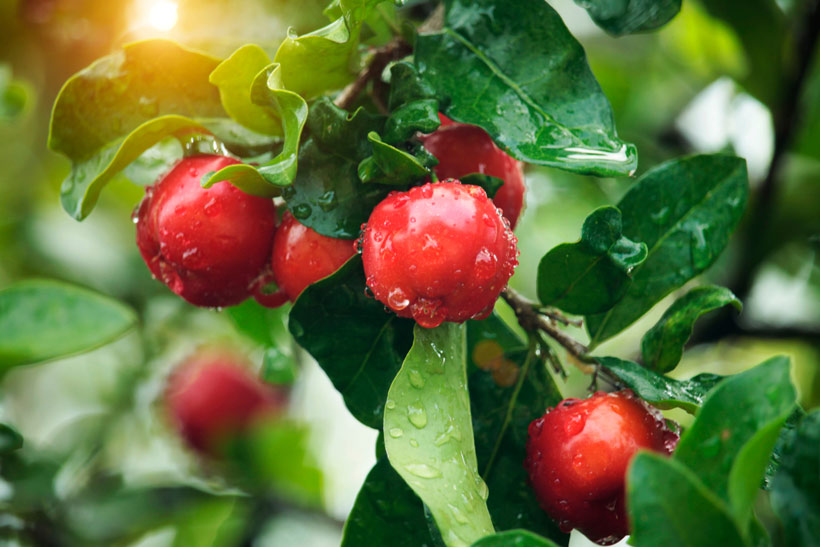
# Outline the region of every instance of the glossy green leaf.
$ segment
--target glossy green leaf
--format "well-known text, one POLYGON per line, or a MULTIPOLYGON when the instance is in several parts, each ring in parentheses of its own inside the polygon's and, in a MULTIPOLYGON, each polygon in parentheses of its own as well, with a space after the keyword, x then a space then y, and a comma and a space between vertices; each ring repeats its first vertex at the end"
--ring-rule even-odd
POLYGON ((373 208, 386 197, 390 191, 405 189, 400 187, 377 184, 364 184, 360 181, 356 163, 322 151, 313 139, 309 139, 302 147, 299 154, 299 162, 301 166, 292 185, 284 189, 282 193, 292 214, 303 224, 326 236, 351 239, 359 236, 361 225, 367 221, 373 208))
POLYGON ((632 272, 632 282, 623 298, 606 313, 588 316, 586 323, 593 347, 616 334, 634 322, 662 298, 711 266, 725 247, 744 211, 748 194, 748 181, 745 160, 734 156, 718 155, 698 155, 667 162, 645 173, 617 205, 622 214, 623 235, 633 241, 643 241, 649 249, 646 261, 632 272))
POLYGON ((447 322, 433 329, 426 329, 417 325, 414 329, 414 342, 390 388, 384 414, 385 447, 391 464, 430 510, 447 547, 467 546, 484 536, 494 533, 493 525, 486 505, 487 487, 478 473, 466 373, 466 325, 447 322))
POLYGON ((716 286, 702 286, 691 290, 687 294, 675 301, 656 324, 644 336, 641 342, 641 348, 644 366, 662 373, 674 369, 683 355, 683 349, 691 335, 695 321, 704 314, 727 305, 733 305, 739 312, 742 308, 742 302, 728 289, 716 286))
POLYGON ((251 100, 254 104, 275 112, 281 122, 285 137, 283 147, 280 153, 268 161, 258 166, 246 164, 236 164, 228 166, 204 178, 202 185, 206 188, 220 181, 227 181, 250 194, 265 197, 274 197, 280 194, 281 187, 291 184, 296 175, 299 146, 302 131, 308 116, 307 102, 298 95, 282 88, 280 64, 271 64, 260 72, 253 81, 250 93, 251 100))
POLYGON ((661 408, 681 408, 690 413, 694 413, 703 402, 706 396, 724 377, 708 373, 700 374, 688 380, 681 381, 661 375, 636 363, 612 357, 597 357, 596 361, 612 373, 627 387, 631 389, 640 397, 661 408))
POLYGON ((351 114, 335 105, 329 98, 320 98, 311 105, 307 125, 314 143, 325 153, 339 156, 343 158, 358 162, 372 153, 372 147, 366 136, 371 132, 380 132, 384 125, 384 117, 373 114, 361 108, 351 114))
POLYGON ((403 319, 385 311, 381 303, 365 294, 365 279, 361 260, 357 255, 333 275, 307 287, 294 304, 290 314, 289 329, 295 340, 313 356, 342 395, 349 410, 361 423, 381 430, 383 409, 389 387, 412 343, 412 320, 403 319))
POLYGON ((72 161, 72 168, 61 189, 61 201, 66 211, 76 219, 83 219, 90 213, 102 189, 110 179, 152 146, 166 137, 193 131, 215 135, 227 145, 253 146, 269 141, 269 137, 261 136, 240 126, 227 118, 220 102, 218 90, 208 82, 209 75, 219 63, 216 59, 184 48, 167 40, 148 40, 127 45, 117 52, 97 61, 68 80, 56 99, 51 119, 49 148, 66 156, 72 161))
POLYGON ((356 55, 362 23, 374 6, 383 0, 342 0, 335 3, 325 12, 338 18, 325 27, 301 36, 297 36, 290 32, 277 51, 274 61, 282 65, 282 76, 285 87, 307 98, 312 98, 329 90, 340 89, 351 80, 356 73, 358 66, 356 55))
POLYGON ((622 142, 616 135, 611 107, 586 62, 584 50, 569 32, 558 14, 543 0, 523 0, 512 2, 501 0, 447 0, 444 28, 439 33, 418 35, 414 60, 421 74, 434 88, 447 116, 457 121, 477 125, 486 130, 500 147, 515 158, 530 163, 557 167, 581 173, 601 175, 626 175, 637 167, 637 153, 633 145, 622 142))
POLYGON ((218 88, 222 105, 225 111, 235 120, 244 126, 258 133, 278 136, 282 136, 282 123, 277 111, 259 105, 253 102, 251 95, 251 89, 259 73, 271 64, 271 60, 262 48, 253 44, 248 44, 239 48, 217 66, 209 76, 209 81, 218 88))
POLYGON ((538 297, 542 304, 555 306, 569 313, 583 315, 604 312, 616 304, 624 295, 630 282, 630 271, 646 259, 648 249, 644 243, 633 241, 623 236, 621 214, 617 208, 606 206, 598 209, 588 216, 583 226, 581 240, 576 243, 559 245, 547 253, 539 262, 537 284, 538 297))
POLYGON ((815 410, 804 417, 800 424, 790 432, 783 450, 780 469, 773 479, 771 493, 771 504, 783 525, 784 545, 807 547, 820 544, 820 411, 815 410))
POLYGON ((0 456, 8 454, 22 448, 24 440, 21 434, 15 429, 9 425, 0 423, 0 456))
POLYGON ((21 116, 31 102, 31 92, 28 86, 22 82, 14 79, 10 66, 4 63, 0 63, 0 122, 13 120, 21 116))
POLYGON ((528 346, 497 315, 493 314, 485 320, 468 322, 468 379, 479 470, 489 489, 487 504, 495 526, 500 530, 523 528, 550 538, 561 544, 567 544, 567 536, 540 507, 530 486, 528 475, 523 466, 530 422, 544 414, 546 409, 559 403, 563 398, 543 362, 530 354, 528 346))
POLYGON ((790 441, 795 429, 806 415, 806 412, 798 405, 786 421, 780 432, 767 467, 763 483, 763 488, 767 490, 771 490, 771 485, 773 478, 779 469, 781 462, 783 453, 790 441))
POLYGON ((16 283, 0 291, 0 373, 16 366, 43 361, 90 350, 112 341, 136 325, 137 319, 133 311, 112 299, 78 287, 54 281, 42 280, 29 280, 16 283))
POLYGON ((432 541, 428 532, 422 502, 392 467, 386 457, 379 460, 372 469, 365 480, 345 524, 341 547, 364 547, 370 545, 389 545, 397 547, 413 547, 432 546, 432 541))
POLYGON ((650 452, 641 452, 633 459, 628 471, 627 482, 627 503, 631 525, 631 541, 636 545, 645 547, 743 547, 747 544, 724 503, 702 483, 694 473, 676 461, 650 452))
POLYGON ((585 8, 597 25, 609 33, 615 36, 656 29, 670 21, 681 9, 681 0, 574 0, 577 4, 585 8))
POLYGON ((773 357, 758 366, 724 380, 707 396, 693 424, 683 435, 674 454, 675 459, 686 465, 699 476, 703 483, 730 506, 738 523, 745 531, 751 517, 752 505, 762 481, 778 432, 795 407, 796 393, 790 379, 790 365, 788 357, 773 357))
POLYGON ((492 199, 504 183, 503 179, 480 173, 473 173, 460 177, 459 180, 464 184, 468 184, 478 186, 485 190, 488 197, 492 199))
POLYGON ((517 547, 557 547, 557 544, 552 541, 537 535, 527 530, 509 530, 511 531, 502 532, 483 538, 473 544, 473 547, 508 547, 512 546, 517 547))
POLYGON ((391 145, 384 142, 376 132, 370 132, 367 137, 372 146, 373 155, 363 160, 358 166, 358 175, 363 183, 369 183, 376 182, 385 184, 402 186, 421 181, 430 176, 431 172, 412 155, 391 145))
POLYGON ((418 70, 415 65, 407 61, 399 61, 390 68, 390 89, 388 101, 388 106, 391 112, 395 111, 404 105, 418 101, 431 100, 437 100, 436 91, 426 80, 419 75, 418 70))
POLYGON ((408 140, 418 132, 425 133, 433 133, 440 125, 438 101, 434 99, 423 99, 404 104, 392 112, 385 125, 384 140, 389 143, 396 144, 408 140))

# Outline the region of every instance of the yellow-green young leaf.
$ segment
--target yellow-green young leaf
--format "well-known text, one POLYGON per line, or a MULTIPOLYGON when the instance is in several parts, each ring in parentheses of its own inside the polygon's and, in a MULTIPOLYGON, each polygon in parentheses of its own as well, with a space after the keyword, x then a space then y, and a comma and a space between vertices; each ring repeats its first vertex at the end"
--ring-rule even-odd
POLYGON ((701 483, 697 475, 676 461, 650 452, 641 452, 631 461, 627 477, 627 506, 630 518, 632 543, 642 547, 749 547, 724 503, 701 483))
POLYGON ((0 373, 16 366, 48 360, 93 349, 112 341, 122 335, 136 324, 137 319, 133 311, 114 300, 82 288, 54 281, 42 280, 30 280, 16 283, 0 291, 0 373))
POLYGON ((244 128, 227 118, 220 102, 218 90, 208 80, 210 73, 217 67, 218 60, 166 40, 147 40, 124 46, 121 50, 97 61, 68 80, 57 97, 52 113, 49 140, 49 148, 68 157, 72 162, 72 170, 61 188, 61 201, 67 212, 78 220, 86 217, 93 207, 102 188, 111 178, 153 145, 168 136, 190 132, 213 134, 227 145, 258 146, 271 140, 244 128))
POLYGON ((695 321, 702 315, 711 311, 730 304, 740 311, 743 303, 728 289, 715 286, 703 286, 693 289, 670 306, 661 318, 644 336, 641 343, 641 348, 644 366, 659 372, 671 371, 679 362, 683 354, 683 348, 691 335, 695 321))
POLYGON ((10 121, 18 118, 28 109, 31 103, 32 91, 29 85, 19 80, 15 80, 10 66, 4 63, 0 63, 0 122, 10 121))
POLYGON ((751 518, 752 505, 762 480, 780 428, 795 408, 796 393, 790 379, 790 365, 788 357, 779 356, 768 360, 753 368, 724 380, 707 396, 692 426, 683 434, 673 457, 696 473, 703 483, 730 506, 740 527, 746 531, 751 518))
POLYGON ((430 510, 447 547, 467 546, 483 537, 495 533, 486 503, 488 489, 478 473, 466 374, 466 328, 464 324, 444 323, 432 330, 415 325, 414 342, 389 390, 384 415, 384 435, 386 451, 391 464, 430 510))
POLYGON ((271 64, 271 60, 262 48, 253 44, 247 44, 238 49, 216 67, 209 77, 209 81, 218 88, 222 105, 227 113, 235 120, 244 126, 259 133, 277 136, 282 136, 282 125, 277 111, 254 103, 251 98, 251 89, 258 74, 271 64))
POLYGON ((296 176, 299 145, 302 131, 308 116, 308 106, 302 96, 282 88, 281 65, 274 63, 264 68, 254 79, 251 87, 250 96, 252 102, 267 111, 274 112, 281 122, 285 138, 281 152, 270 160, 258 166, 246 164, 236 164, 226 167, 215 173, 206 175, 202 183, 206 188, 220 181, 227 181, 250 194, 265 197, 274 197, 280 194, 281 187, 290 185, 296 176))
POLYGON ((435 89, 446 115, 457 121, 477 125, 485 129, 499 146, 515 158, 530 163, 551 166, 582 173, 600 175, 627 175, 637 168, 637 152, 635 146, 619 140, 616 132, 611 107, 589 67, 582 47, 569 32, 558 14, 544 0, 447 0, 444 28, 438 33, 418 35, 413 56, 420 73, 435 89))
POLYGON ((681 10, 681 0, 574 0, 577 4, 585 8, 596 24, 610 34, 616 36, 655 29, 667 23, 681 10))

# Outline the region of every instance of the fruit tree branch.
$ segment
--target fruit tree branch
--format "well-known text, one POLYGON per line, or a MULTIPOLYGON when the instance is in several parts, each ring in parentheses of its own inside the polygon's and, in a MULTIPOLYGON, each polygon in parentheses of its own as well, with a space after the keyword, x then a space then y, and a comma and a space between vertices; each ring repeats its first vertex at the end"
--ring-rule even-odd
POLYGON ((348 110, 354 103, 369 82, 374 79, 379 78, 387 65, 391 62, 407 55, 412 51, 410 45, 399 36, 387 44, 374 50, 371 60, 367 67, 359 73, 356 79, 343 90, 334 101, 337 106, 343 109, 348 110))

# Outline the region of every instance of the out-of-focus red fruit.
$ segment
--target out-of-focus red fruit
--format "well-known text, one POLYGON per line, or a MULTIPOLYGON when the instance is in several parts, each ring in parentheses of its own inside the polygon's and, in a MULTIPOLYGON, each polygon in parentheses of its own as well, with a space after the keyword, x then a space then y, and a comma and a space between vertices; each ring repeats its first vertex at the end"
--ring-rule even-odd
POLYGON ((678 434, 670 429, 659 411, 634 395, 630 390, 608 394, 599 391, 586 400, 566 399, 530 424, 524 465, 541 506, 566 531, 576 528, 592 540, 604 545, 614 543, 629 533, 625 506, 625 476, 629 462, 638 450, 645 449, 670 455, 678 442, 678 434))
POLYGON ((421 138, 425 147, 440 162, 434 168, 437 177, 442 180, 449 178, 457 179, 472 173, 480 173, 502 179, 504 183, 495 194, 493 201, 501 210, 514 229, 523 207, 525 187, 522 164, 498 148, 487 133, 478 126, 457 123, 440 114, 441 126, 438 130, 421 138))
POLYGON ((393 192, 374 209, 360 239, 367 284, 374 296, 401 317, 414 318, 422 327, 433 328, 444 321, 461 322, 471 318, 484 318, 490 313, 499 294, 506 285, 518 261, 517 241, 507 222, 481 188, 452 181, 415 187, 406 192, 393 192))
POLYGON ((227 182, 219 182, 207 189, 201 188, 200 181, 205 174, 239 162, 233 158, 215 155, 201 155, 185 158, 153 186, 149 187, 135 215, 137 244, 142 256, 153 275, 184 299, 197 306, 218 307, 238 304, 254 293, 256 282, 266 267, 270 256, 277 216, 272 200, 246 194, 227 182))
POLYGON ((353 241, 333 238, 322 235, 297 221, 290 212, 286 212, 275 234, 271 263, 275 283, 290 301, 294 301, 308 285, 330 275, 340 268, 355 252, 353 241))
POLYGON ((191 448, 204 455, 219 456, 226 443, 241 436, 265 419, 270 419, 283 412, 287 399, 286 392, 264 383, 251 373, 242 359, 227 352, 202 352, 191 357, 176 369, 169 379, 165 395, 165 405, 171 420, 181 436, 191 448))

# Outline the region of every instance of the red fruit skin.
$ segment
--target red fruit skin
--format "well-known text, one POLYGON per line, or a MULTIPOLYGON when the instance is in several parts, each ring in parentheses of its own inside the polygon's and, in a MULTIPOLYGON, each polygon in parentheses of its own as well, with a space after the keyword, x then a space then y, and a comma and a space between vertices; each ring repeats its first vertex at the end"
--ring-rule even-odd
POLYGON ((421 138, 424 146, 440 163, 433 168, 437 177, 442 180, 453 178, 457 179, 472 173, 481 173, 502 179, 504 183, 495 194, 493 201, 502 211, 505 217, 510 221, 511 227, 515 227, 523 207, 525 187, 522 164, 498 148, 487 133, 481 127, 457 123, 441 115, 442 126, 434 132, 421 138))
POLYGON ((152 274, 185 300, 197 306, 216 307, 235 305, 246 299, 254 291, 254 283, 267 265, 270 256, 277 216, 272 200, 246 194, 224 180, 207 189, 201 188, 200 181, 205 174, 239 162, 232 158, 215 155, 201 155, 185 158, 153 186, 149 187, 135 215, 137 225, 136 238, 139 250, 152 274))
POLYGON ((367 284, 376 298, 401 317, 414 318, 422 327, 431 328, 440 325, 443 321, 462 322, 471 318, 483 318, 489 315, 500 292, 506 285, 518 261, 517 240, 499 210, 480 187, 453 182, 429 183, 405 192, 393 192, 374 209, 365 227, 360 241, 367 284))
POLYGON ((215 457, 220 455, 222 449, 228 441, 241 435, 263 420, 277 416, 283 411, 287 400, 285 391, 275 389, 251 374, 242 359, 225 352, 208 352, 195 355, 178 367, 170 377, 165 395, 167 413, 180 435, 191 448, 203 455, 215 457))
POLYGON ((625 476, 629 462, 638 450, 645 449, 670 455, 678 442, 678 435, 669 429, 659 411, 637 397, 629 390, 608 394, 599 391, 586 400, 566 399, 530 424, 524 465, 541 506, 566 531, 576 528, 592 540, 604 545, 619 541, 629 532, 625 506, 625 476))
POLYGON ((275 234, 271 262, 274 279, 279 289, 285 293, 292 303, 307 286, 335 272, 350 258, 356 253, 353 241, 324 236, 297 221, 289 211, 283 214, 282 222, 275 234))

